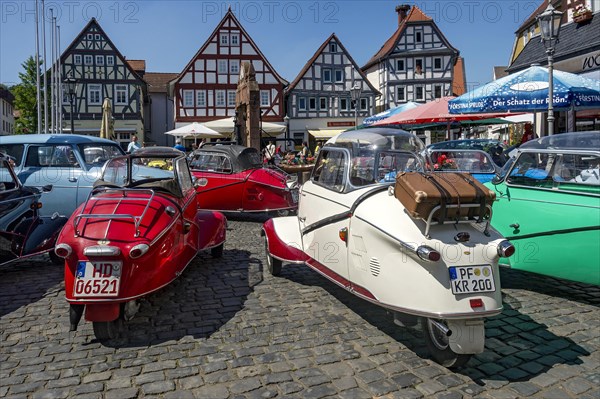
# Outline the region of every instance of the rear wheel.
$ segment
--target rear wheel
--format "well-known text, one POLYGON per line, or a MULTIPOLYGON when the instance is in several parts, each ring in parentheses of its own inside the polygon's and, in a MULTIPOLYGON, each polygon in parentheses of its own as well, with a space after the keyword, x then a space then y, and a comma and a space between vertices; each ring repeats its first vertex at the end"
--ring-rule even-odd
POLYGON ((211 249, 211 256, 215 258, 221 258, 223 254, 224 244, 222 244, 218 246, 211 249))
POLYGON ((270 274, 274 276, 279 276, 281 272, 282 266, 282 261, 271 256, 270 252, 269 252, 267 239, 265 238, 264 243, 265 241, 265 254, 267 261, 267 266, 270 274))
MULTIPOLYGON (((452 351, 449 345, 449 337, 433 323, 432 319, 426 318, 422 318, 421 323, 425 338, 426 344, 433 359, 443 366, 450 368, 458 368, 464 366, 470 359, 472 355, 470 354, 458 354, 452 351)), ((446 322, 442 320, 434 320, 437 322, 446 325, 446 322)))
POLYGON ((120 329, 121 322, 120 318, 112 321, 104 322, 93 322, 93 327, 94 333, 97 339, 101 342, 112 340, 118 338, 120 329))
POLYGON ((53 249, 48 253, 49 254, 50 260, 55 264, 61 266, 59 265, 64 265, 65 261, 65 260, 57 255, 56 254, 53 249))

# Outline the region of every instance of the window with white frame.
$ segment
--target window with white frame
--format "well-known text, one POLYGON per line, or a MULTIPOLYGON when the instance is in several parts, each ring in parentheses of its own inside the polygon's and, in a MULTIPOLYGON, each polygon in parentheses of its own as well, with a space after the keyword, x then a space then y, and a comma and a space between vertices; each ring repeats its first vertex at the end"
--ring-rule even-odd
POLYGON ((87 40, 93 40, 93 36, 94 38, 93 34, 89 33, 87 35, 87 40))
POLYGON ((84 57, 84 61, 85 65, 92 65, 93 63, 93 56, 91 55, 85 55, 84 57))
POLYGON ((306 98, 304 97, 299 97, 298 100, 298 110, 306 110, 306 98))
POLYGON ((228 34, 222 34, 224 33, 220 34, 220 44, 223 45, 228 45, 228 34))
POLYGON ((101 95, 102 85, 98 84, 89 84, 88 87, 88 105, 101 105, 101 95))
POLYGON ((324 68, 322 71, 322 76, 323 82, 328 83, 332 82, 332 70, 328 68, 324 68))
POLYGON ((101 66, 105 65, 104 64, 104 56, 102 55, 95 55, 96 65, 101 66))
POLYGON ((198 90, 200 91, 196 91, 196 106, 199 107, 205 107, 206 105, 206 92, 203 90, 198 90))
POLYGON ((218 73, 227 73, 227 60, 218 60, 218 73))
POLYGON ((400 72, 405 71, 405 60, 403 59, 397 59, 396 62, 396 71, 400 72))
POLYGON ((309 100, 309 110, 316 110, 316 98, 312 97, 310 97, 309 100))
POLYGON ((79 65, 81 65, 82 61, 82 56, 80 54, 76 54, 75 56, 74 54, 74 64, 79 65))
POLYGON ((221 107, 225 106, 225 90, 217 90, 216 93, 216 106, 221 106, 221 107))
POLYGON ((423 101, 425 100, 424 87, 419 85, 420 86, 415 86, 415 90, 414 95, 416 101, 423 101))
POLYGON ((235 75, 239 74, 239 60, 230 60, 230 73, 235 75))
POLYGON ((269 96, 269 91, 263 90, 261 90, 260 93, 260 106, 268 106, 270 105, 269 96))
POLYGON ((441 70, 442 68, 442 58, 440 57, 435 57, 433 60, 433 69, 436 70, 441 70))
POLYGON ((99 34, 95 34, 95 40, 99 40, 97 41, 101 40, 101 35, 99 34))
POLYGON ((442 85, 437 84, 439 85, 434 85, 434 98, 441 98, 442 96, 442 85))
POLYGON ((237 34, 231 34, 230 38, 231 44, 232 45, 234 46, 239 45, 239 35, 237 34))
POLYGON ((360 101, 360 109, 363 110, 368 110, 368 99, 366 98, 361 98, 360 101))
POLYGON ((396 91, 396 101, 398 102, 402 102, 406 101, 406 90, 405 86, 397 86, 396 91))
POLYGON ((340 98, 340 110, 345 111, 349 110, 348 109, 348 98, 340 98))
POLYGON ((114 64, 114 56, 110 55, 106 57, 106 64, 109 66, 113 66, 114 64))
POLYGON ((344 80, 344 73, 343 69, 336 69, 335 72, 335 81, 336 83, 345 81, 344 80))
POLYGON ((236 92, 234 91, 229 91, 227 92, 228 100, 228 106, 233 107, 236 105, 236 92))
POLYGON ((191 90, 184 90, 183 93, 183 106, 186 107, 192 107, 194 106, 194 102, 193 100, 194 96, 194 92, 191 90))
POLYGON ((336 53, 337 51, 337 44, 335 43, 330 43, 329 46, 329 51, 332 53, 336 53))
POLYGON ((414 73, 418 75, 422 75, 423 73, 423 60, 421 59, 415 59, 415 68, 414 73))
POLYGON ((327 110, 327 98, 325 97, 320 97, 319 100, 319 109, 322 110, 327 110))
POLYGON ((124 105, 128 104, 128 85, 124 85, 119 84, 115 85, 115 104, 120 105, 124 105))

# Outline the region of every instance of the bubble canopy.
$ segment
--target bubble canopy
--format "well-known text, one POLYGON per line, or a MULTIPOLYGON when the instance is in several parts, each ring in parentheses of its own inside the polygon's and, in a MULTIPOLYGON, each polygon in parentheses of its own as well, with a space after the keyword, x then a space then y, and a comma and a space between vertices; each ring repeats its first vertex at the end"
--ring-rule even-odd
POLYGON ((376 151, 405 151, 412 152, 416 154, 420 153, 424 148, 422 141, 413 134, 403 130, 388 128, 368 128, 366 129, 354 130, 341 133, 327 141, 326 146, 347 148, 353 151, 366 149, 376 151))

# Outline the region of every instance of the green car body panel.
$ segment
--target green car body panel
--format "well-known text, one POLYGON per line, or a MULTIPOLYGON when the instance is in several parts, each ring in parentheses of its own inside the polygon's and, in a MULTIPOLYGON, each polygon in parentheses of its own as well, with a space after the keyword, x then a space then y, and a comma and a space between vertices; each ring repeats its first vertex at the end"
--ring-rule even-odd
MULTIPOLYGON (((562 149, 557 145, 544 148, 533 143, 532 146, 523 146, 513 165, 505 170, 506 175, 501 182, 485 183, 490 189, 495 190, 497 197, 493 207, 492 226, 513 243, 516 249, 515 254, 507 260, 511 268, 589 284, 600 285, 600 183, 598 179, 598 166, 600 162, 600 147, 572 148, 562 149), (527 156, 532 159, 543 160, 536 165, 524 164, 527 156), (585 180, 580 177, 582 172, 586 179, 591 171, 593 179, 585 180), (518 172, 519 166, 524 173, 518 172)), ((572 135, 588 136, 594 133, 567 133, 559 136, 572 135)), ((543 143, 546 138, 537 140, 543 143)))

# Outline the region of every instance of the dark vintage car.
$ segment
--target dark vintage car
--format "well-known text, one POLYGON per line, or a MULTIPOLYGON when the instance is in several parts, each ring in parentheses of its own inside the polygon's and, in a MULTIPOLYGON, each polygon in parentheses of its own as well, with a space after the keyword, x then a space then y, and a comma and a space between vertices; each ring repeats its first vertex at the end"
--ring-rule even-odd
MULTIPOLYGON (((0 266, 16 260, 48 252, 50 252, 52 260, 59 263, 63 260, 56 257, 52 251, 59 232, 67 219, 56 214, 45 217, 40 217, 39 210, 42 206, 40 199, 42 192, 36 188, 23 186, 14 172, 12 164, 14 161, 6 155, 0 154, 0 266)), ((45 186, 42 191, 50 191, 53 187, 45 186)))
POLYGON ((297 209, 298 199, 298 187, 297 180, 283 171, 263 166, 261 155, 257 149, 236 145, 215 145, 202 147, 193 153, 190 160, 190 165, 193 175, 197 179, 196 183, 199 205, 202 209, 241 212, 288 211, 297 209))

